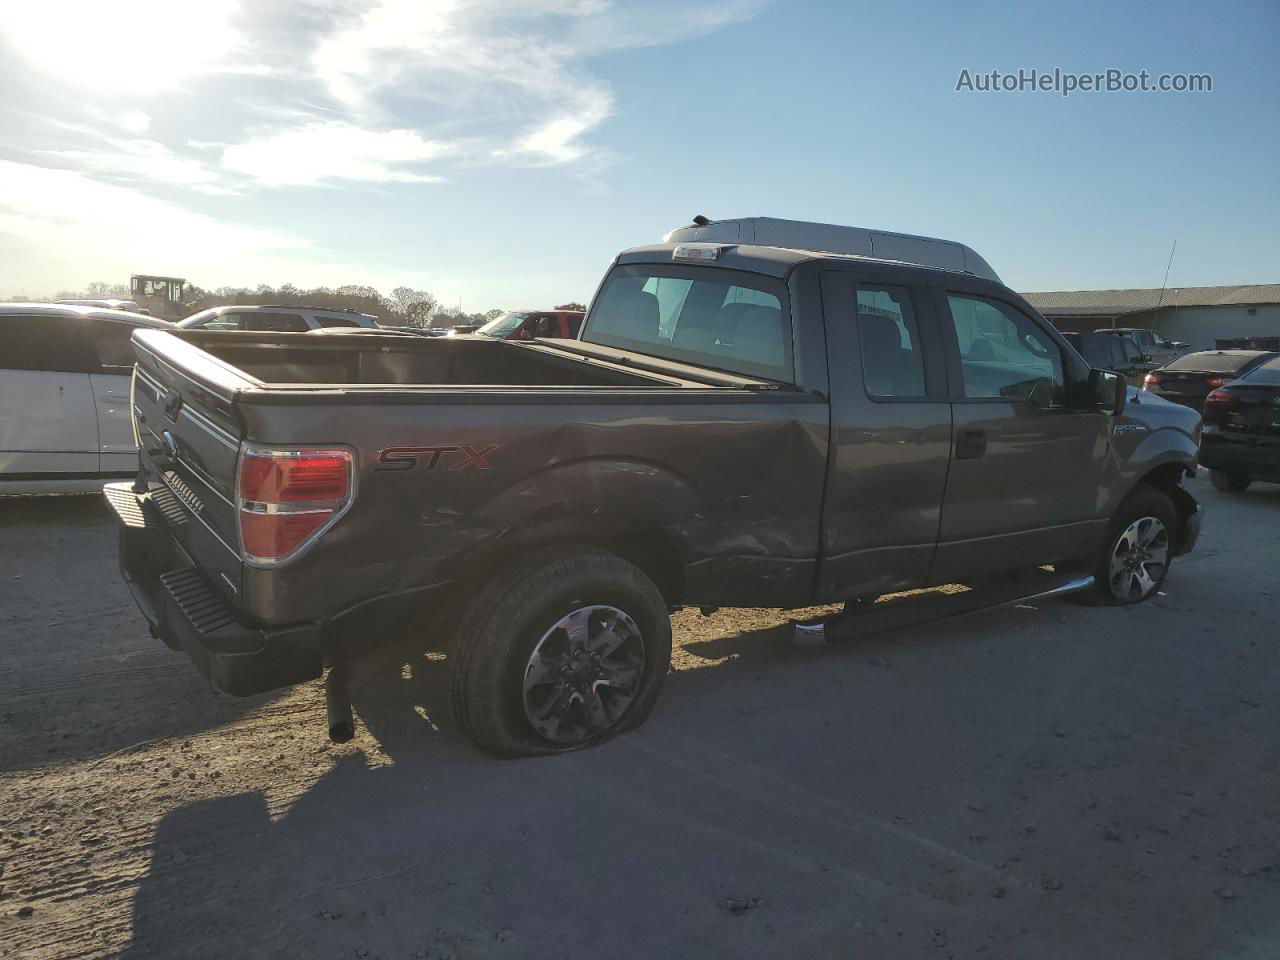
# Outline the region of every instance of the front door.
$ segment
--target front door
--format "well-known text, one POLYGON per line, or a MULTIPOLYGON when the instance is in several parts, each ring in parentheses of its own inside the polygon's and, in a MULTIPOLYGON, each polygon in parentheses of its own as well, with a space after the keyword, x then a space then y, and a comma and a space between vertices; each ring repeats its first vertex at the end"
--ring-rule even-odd
POLYGON ((911 272, 886 268, 873 276, 833 270, 822 275, 831 401, 831 444, 822 531, 823 556, 819 580, 819 598, 831 601, 918 587, 926 581, 936 546, 952 436, 951 407, 937 318, 928 287, 919 284, 911 272))
POLYGON ((1102 413, 1074 408, 1068 401, 1065 358, 1057 341, 1038 321, 1014 304, 980 294, 952 290, 937 294, 948 352, 953 416, 953 455, 943 503, 940 540, 931 581, 941 583, 1076 558, 1086 552, 1105 520, 1097 516, 1098 482, 1109 440, 1110 423, 1102 413))

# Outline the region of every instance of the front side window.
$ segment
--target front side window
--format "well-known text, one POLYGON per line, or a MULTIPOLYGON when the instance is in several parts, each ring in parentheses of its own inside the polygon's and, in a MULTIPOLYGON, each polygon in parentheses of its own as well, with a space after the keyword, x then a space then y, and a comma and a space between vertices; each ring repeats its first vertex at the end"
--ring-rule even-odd
POLYGON ((583 337, 585 341, 748 376, 790 382, 792 378, 789 320, 784 304, 785 288, 780 280, 716 268, 652 265, 616 266, 604 284, 585 323, 583 337))
POLYGON ((925 396, 924 367, 915 315, 909 289, 899 286, 879 286, 860 284, 857 289, 857 317, 864 383, 868 395, 877 398, 921 398, 925 396))
POLYGON ((949 294, 947 300, 959 348, 965 399, 1021 398, 1043 407, 1065 404, 1065 380, 1061 352, 1044 331, 1024 313, 1008 305, 964 295, 949 294))

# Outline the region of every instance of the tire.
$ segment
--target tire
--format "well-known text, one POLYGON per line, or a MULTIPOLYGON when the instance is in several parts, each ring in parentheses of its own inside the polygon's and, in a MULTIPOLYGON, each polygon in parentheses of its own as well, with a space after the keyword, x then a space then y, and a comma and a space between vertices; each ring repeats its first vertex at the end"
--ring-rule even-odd
POLYGON ((1170 498, 1155 487, 1142 484, 1124 500, 1113 516, 1103 546, 1093 567, 1094 584, 1088 591, 1075 595, 1079 601, 1091 605, 1123 606, 1143 602, 1157 595, 1168 573, 1170 561, 1169 554, 1177 522, 1176 510, 1170 498), (1139 542, 1140 557, 1132 558, 1137 565, 1132 573, 1127 570, 1135 541, 1139 542), (1122 551, 1122 538, 1129 546, 1122 551), (1140 560, 1143 555, 1150 557, 1148 561, 1140 560), (1122 570, 1117 578, 1117 566, 1122 570))
POLYGON ((582 547, 545 549, 521 559, 490 577, 461 616, 455 638, 451 684, 453 711, 460 726, 482 750, 501 757, 547 755, 593 746, 642 723, 653 707, 670 664, 671 630, 667 605, 654 583, 638 568, 612 553, 582 547))
POLYGON ((1224 492, 1240 493, 1246 491, 1250 486, 1252 482, 1251 478, 1246 474, 1238 472, 1213 469, 1210 473, 1210 479, 1213 486, 1217 489, 1224 492))

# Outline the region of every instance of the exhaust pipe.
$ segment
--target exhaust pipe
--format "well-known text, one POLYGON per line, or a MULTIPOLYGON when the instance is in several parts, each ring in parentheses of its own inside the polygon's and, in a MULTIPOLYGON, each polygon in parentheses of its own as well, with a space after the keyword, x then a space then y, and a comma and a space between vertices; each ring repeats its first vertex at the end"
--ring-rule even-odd
POLYGON ((327 716, 328 733, 331 741, 337 743, 346 743, 354 738, 354 722, 349 694, 349 686, 347 672, 344 665, 335 664, 326 676, 324 685, 327 716))

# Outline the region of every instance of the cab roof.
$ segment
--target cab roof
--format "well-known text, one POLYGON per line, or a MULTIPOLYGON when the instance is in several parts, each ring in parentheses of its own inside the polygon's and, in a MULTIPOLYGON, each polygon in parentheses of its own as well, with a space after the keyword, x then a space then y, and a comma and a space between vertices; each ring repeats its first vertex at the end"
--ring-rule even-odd
MULTIPOLYGON (((783 278, 797 265, 808 261, 819 260, 869 263, 944 272, 963 276, 975 276, 969 271, 929 264, 856 254, 763 245, 707 241, 696 241, 697 246, 714 246, 720 248, 720 255, 713 261, 719 266, 783 278)), ((665 262, 688 263, 699 261, 677 260, 673 257, 675 249, 690 243, 661 243, 634 247, 622 252, 616 260, 620 264, 665 262)), ((999 283, 998 277, 984 276, 983 278, 999 283)))

